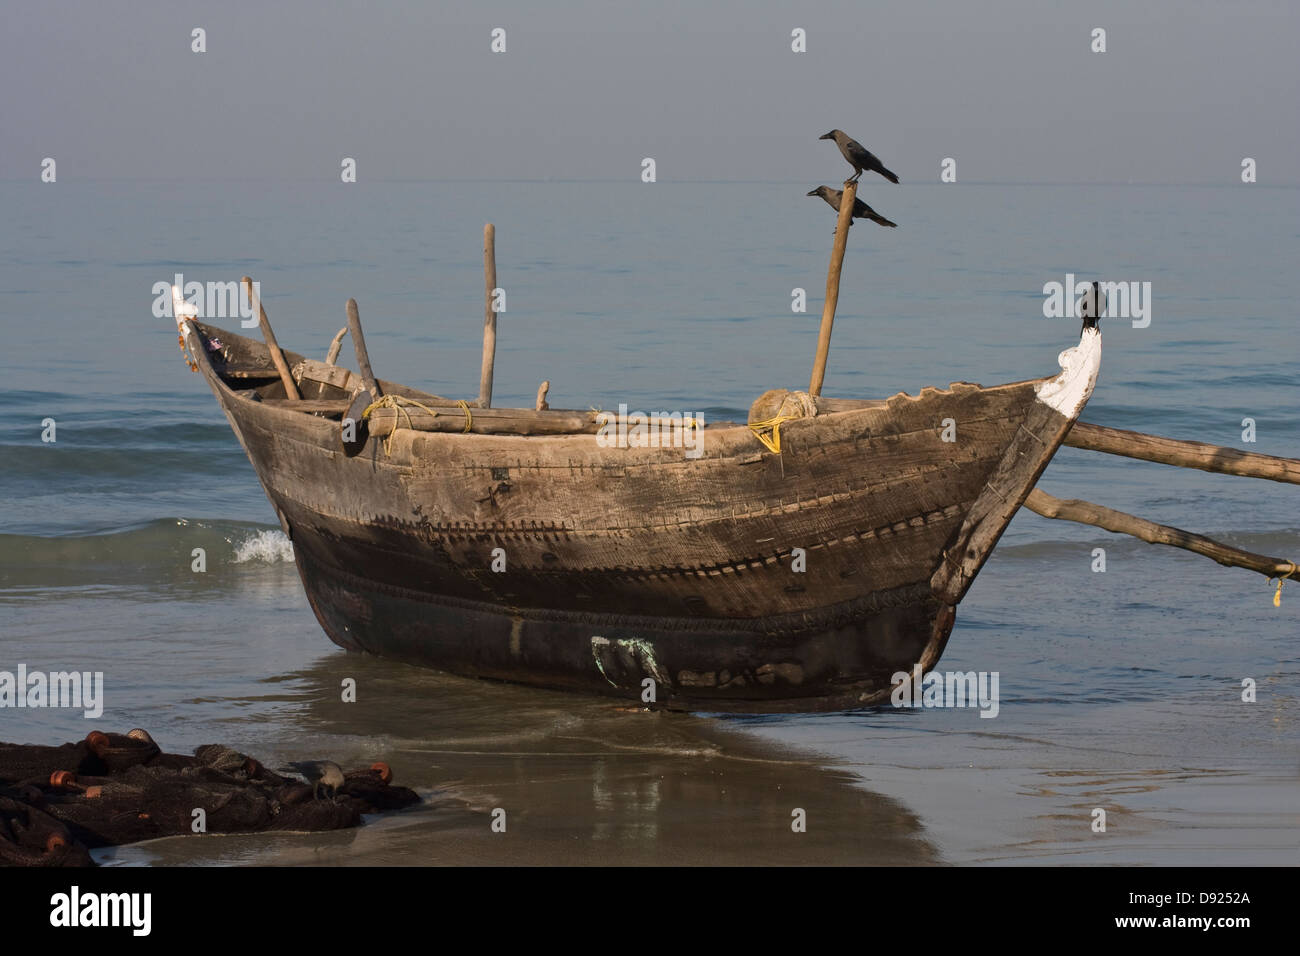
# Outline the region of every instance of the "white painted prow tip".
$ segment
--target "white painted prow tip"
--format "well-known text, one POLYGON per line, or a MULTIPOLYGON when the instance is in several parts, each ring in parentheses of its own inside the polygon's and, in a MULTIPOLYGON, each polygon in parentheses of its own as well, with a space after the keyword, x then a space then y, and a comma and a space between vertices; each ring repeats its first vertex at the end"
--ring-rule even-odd
POLYGON ((1063 372, 1054 378, 1042 383, 1036 387, 1037 398, 1071 420, 1077 419, 1093 390, 1099 370, 1101 357, 1101 335, 1097 327, 1083 329, 1079 345, 1062 351, 1057 358, 1063 372))
POLYGON ((184 332, 183 323, 188 319, 196 318, 198 314, 198 309, 196 305, 186 302, 179 287, 173 284, 171 288, 173 315, 179 330, 184 332))

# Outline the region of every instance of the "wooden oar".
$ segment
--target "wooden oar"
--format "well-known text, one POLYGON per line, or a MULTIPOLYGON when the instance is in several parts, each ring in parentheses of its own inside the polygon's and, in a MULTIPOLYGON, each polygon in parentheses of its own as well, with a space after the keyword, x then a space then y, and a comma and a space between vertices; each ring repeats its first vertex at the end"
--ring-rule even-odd
POLYGON ((300 394, 273 332, 252 280, 250 276, 243 276, 242 281, 251 305, 256 311, 262 333, 273 363, 278 372, 288 398, 293 399, 301 399, 300 394))

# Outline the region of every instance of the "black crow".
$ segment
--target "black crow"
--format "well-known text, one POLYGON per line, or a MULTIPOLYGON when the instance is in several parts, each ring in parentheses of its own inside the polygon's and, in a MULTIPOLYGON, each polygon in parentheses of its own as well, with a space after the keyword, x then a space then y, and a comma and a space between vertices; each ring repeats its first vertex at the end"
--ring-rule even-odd
POLYGON ((857 181, 865 169, 877 172, 892 183, 899 184, 899 177, 886 168, 874 154, 839 129, 835 129, 823 135, 818 139, 830 139, 834 141, 845 158, 855 169, 855 174, 850 181, 857 181))
MULTIPOLYGON (((872 208, 859 199, 855 198, 850 225, 853 219, 869 219, 885 227, 896 227, 897 224, 876 213, 872 208)), ((842 201, 843 191, 823 185, 815 188, 805 195, 810 196, 820 196, 838 213, 842 201)))

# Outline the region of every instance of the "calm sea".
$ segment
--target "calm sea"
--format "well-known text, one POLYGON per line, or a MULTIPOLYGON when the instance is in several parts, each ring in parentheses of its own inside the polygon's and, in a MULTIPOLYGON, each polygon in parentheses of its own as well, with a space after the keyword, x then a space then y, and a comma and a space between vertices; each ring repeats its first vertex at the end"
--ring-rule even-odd
MULTIPOLYGON (((768 387, 807 387, 835 215, 802 184, 61 182, 0 185, 0 669, 104 671, 107 703, 97 723, 69 711, 0 709, 0 740, 50 743, 143 725, 170 751, 224 741, 272 763, 326 755, 349 765, 387 758, 403 781, 434 798, 426 808, 346 834, 164 841, 101 854, 105 862, 540 862, 1295 863, 1300 835, 1300 581, 1284 587, 1280 609, 1260 575, 1022 511, 964 602, 942 668, 999 672, 1001 712, 990 721, 974 710, 876 711, 744 719, 622 712, 607 701, 465 680, 341 652, 318 629, 263 491, 204 383, 183 365, 172 320, 152 315, 155 282, 256 278, 281 344, 320 357, 356 296, 377 375, 452 396, 476 395, 482 313, 481 228, 493 220, 506 312, 500 317, 495 404, 530 405, 540 380, 550 379, 552 407, 665 408, 735 419, 768 387), (488 811, 510 813, 509 839, 488 832, 488 811), (356 704, 338 701, 344 677, 362 688, 356 704), (207 549, 207 573, 190 571, 193 548, 207 549), (793 808, 807 811, 807 833, 790 832, 793 808), (808 312, 791 312, 793 289, 807 289, 808 312), (1092 832, 1095 808, 1107 810, 1107 832, 1092 832), (1091 571, 1096 547, 1106 548, 1106 572, 1091 571), (42 442, 43 419, 56 421, 56 442, 42 442), (1244 679, 1255 681, 1256 702, 1241 701, 1244 679)), ((1055 373, 1057 351, 1077 341, 1078 320, 1043 317, 1043 284, 1067 276, 1151 283, 1151 325, 1105 320, 1103 372, 1084 420, 1300 458, 1300 336, 1295 315, 1300 189, 1260 187, 864 185, 861 196, 900 227, 853 226, 825 393, 873 398, 959 380, 993 384, 1055 373), (1245 418, 1255 421, 1255 443, 1242 442, 1245 418)), ((1055 496, 1084 498, 1269 554, 1300 560, 1300 493, 1292 486, 1193 472, 1063 448, 1040 483, 1055 496)))

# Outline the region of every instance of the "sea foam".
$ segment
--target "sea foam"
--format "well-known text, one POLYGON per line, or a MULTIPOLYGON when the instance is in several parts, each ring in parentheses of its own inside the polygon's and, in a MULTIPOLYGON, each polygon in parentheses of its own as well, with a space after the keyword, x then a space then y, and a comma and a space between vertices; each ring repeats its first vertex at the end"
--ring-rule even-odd
POLYGON ((252 561, 262 561, 268 563, 274 563, 280 561, 291 562, 293 558, 293 546, 289 539, 279 530, 263 530, 252 535, 236 545, 233 563, 237 564, 252 561))

